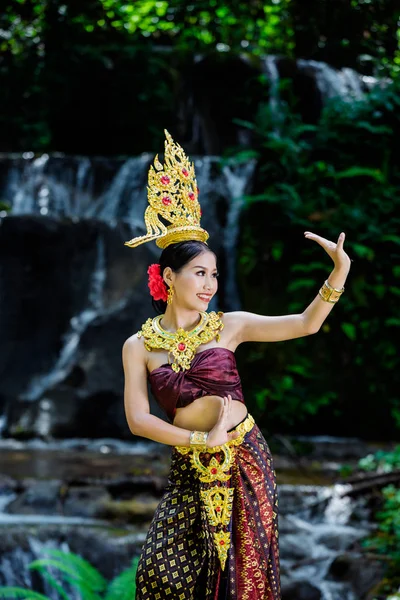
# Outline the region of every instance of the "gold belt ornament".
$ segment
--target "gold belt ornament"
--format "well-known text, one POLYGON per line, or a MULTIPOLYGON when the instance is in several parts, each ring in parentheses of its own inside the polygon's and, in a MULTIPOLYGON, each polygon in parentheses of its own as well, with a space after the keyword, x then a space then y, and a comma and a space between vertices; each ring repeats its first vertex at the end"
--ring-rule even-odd
MULTIPOLYGON (((251 431, 254 425, 254 419, 250 414, 234 430, 240 433, 236 439, 232 440, 221 446, 209 447, 197 447, 175 446, 176 450, 183 455, 190 454, 190 461, 200 481, 206 483, 211 483, 217 481, 223 484, 231 478, 230 470, 234 462, 236 451, 235 447, 242 443, 247 432, 251 431), (220 463, 213 455, 207 466, 203 463, 200 457, 204 454, 215 454, 220 453, 224 456, 220 463)), ((203 502, 208 520, 211 526, 217 529, 214 533, 214 542, 216 546, 222 570, 224 570, 231 541, 228 528, 231 519, 234 493, 234 488, 216 485, 208 489, 199 491, 203 502)))

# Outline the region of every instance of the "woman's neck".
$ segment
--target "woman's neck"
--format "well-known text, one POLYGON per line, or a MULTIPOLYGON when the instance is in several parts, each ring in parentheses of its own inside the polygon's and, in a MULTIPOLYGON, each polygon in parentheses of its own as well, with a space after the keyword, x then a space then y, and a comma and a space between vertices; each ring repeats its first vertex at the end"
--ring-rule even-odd
POLYGON ((189 331, 195 327, 200 322, 201 316, 199 311, 177 309, 171 306, 167 306, 165 313, 160 322, 161 326, 164 330, 175 333, 180 327, 186 331, 189 331))

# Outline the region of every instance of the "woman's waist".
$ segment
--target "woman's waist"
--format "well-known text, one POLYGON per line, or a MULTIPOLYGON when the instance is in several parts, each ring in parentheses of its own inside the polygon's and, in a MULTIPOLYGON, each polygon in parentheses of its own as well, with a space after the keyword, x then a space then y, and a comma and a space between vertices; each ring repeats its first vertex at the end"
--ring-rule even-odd
MULTIPOLYGON (((210 395, 197 398, 193 402, 186 406, 178 409, 177 407, 173 423, 175 426, 190 430, 209 431, 214 427, 218 420, 223 404, 223 400, 222 396, 210 395)), ((247 407, 241 399, 236 399, 232 397, 232 406, 230 415, 227 422, 227 430, 234 427, 247 415, 247 407)))

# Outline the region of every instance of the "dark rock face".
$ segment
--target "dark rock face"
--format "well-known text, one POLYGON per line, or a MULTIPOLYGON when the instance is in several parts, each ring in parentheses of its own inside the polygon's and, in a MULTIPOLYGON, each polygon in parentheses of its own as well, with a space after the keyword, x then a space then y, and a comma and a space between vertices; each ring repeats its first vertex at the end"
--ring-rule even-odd
POLYGON ((133 256, 122 243, 132 235, 130 229, 122 223, 112 228, 102 221, 89 220, 71 221, 35 216, 5 218, 0 228, 0 290, 0 373, 2 398, 12 400, 6 403, 9 433, 16 435, 88 436, 129 435, 122 408, 123 377, 121 351, 124 340, 135 332, 152 311, 150 299, 143 298, 146 282, 147 249, 143 247, 133 256))
POLYGON ((60 492, 61 481, 52 480, 50 481, 32 482, 27 486, 26 490, 7 506, 7 512, 10 514, 39 514, 43 515, 57 513, 60 509, 61 504, 59 490, 60 492))
POLYGON ((346 552, 337 556, 331 565, 328 575, 328 579, 350 583, 357 598, 370 598, 369 593, 383 579, 386 568, 385 562, 367 557, 360 553, 356 552, 346 552))
POLYGON ((39 581, 33 582, 33 576, 28 569, 28 564, 34 560, 45 557, 41 549, 47 547, 67 549, 83 557, 99 570, 106 579, 110 580, 130 566, 133 557, 138 556, 142 543, 142 539, 128 531, 123 540, 120 530, 115 532, 110 528, 67 526, 44 526, 40 527, 23 525, 10 527, 0 539, 0 567, 3 562, 13 565, 13 570, 8 569, 0 570, 0 585, 15 585, 30 589, 41 589, 39 581))
MULTIPOLYGON (((96 176, 97 160, 48 157, 22 163, 9 158, 9 172, 14 174, 3 185, 15 213, 0 220, 0 413, 6 416, 5 435, 22 438, 36 437, 111 437, 131 439, 123 408, 123 375, 121 351, 124 341, 138 330, 145 319, 155 314, 147 286, 147 265, 158 261, 161 251, 153 244, 144 244, 133 250, 123 245, 125 241, 144 233, 143 215, 147 202, 144 180, 150 163, 148 155, 114 163, 114 180, 100 181, 96 196, 88 198, 95 190, 82 184, 81 170, 91 179, 96 176)), ((196 172, 204 215, 202 224, 210 234, 210 247, 217 255, 223 283, 208 310, 237 308, 238 299, 234 272, 241 196, 249 190, 255 165, 252 161, 239 165, 221 165, 219 159, 206 157, 196 160, 196 172)), ((151 410, 160 415, 153 403, 151 410)))
POLYGON ((300 582, 291 583, 288 585, 282 585, 282 600, 322 600, 321 591, 308 582, 304 581, 298 581, 300 582))

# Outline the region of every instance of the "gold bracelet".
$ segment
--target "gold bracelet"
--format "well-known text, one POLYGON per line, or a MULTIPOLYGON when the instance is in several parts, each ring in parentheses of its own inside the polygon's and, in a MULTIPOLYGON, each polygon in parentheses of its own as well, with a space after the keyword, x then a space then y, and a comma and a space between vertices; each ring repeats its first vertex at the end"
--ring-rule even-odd
POLYGON ((327 280, 326 280, 318 292, 320 296, 324 301, 332 303, 336 303, 339 299, 345 288, 343 286, 341 289, 335 288, 330 285, 327 280))
POLYGON ((190 446, 193 447, 206 446, 208 436, 208 432, 196 431, 191 431, 190 434, 190 446))

